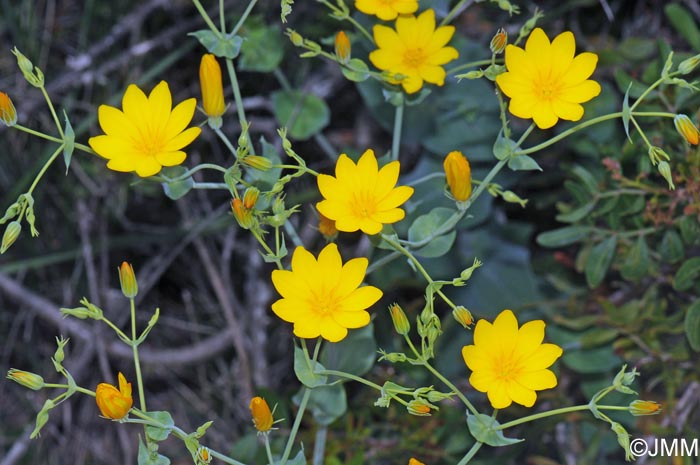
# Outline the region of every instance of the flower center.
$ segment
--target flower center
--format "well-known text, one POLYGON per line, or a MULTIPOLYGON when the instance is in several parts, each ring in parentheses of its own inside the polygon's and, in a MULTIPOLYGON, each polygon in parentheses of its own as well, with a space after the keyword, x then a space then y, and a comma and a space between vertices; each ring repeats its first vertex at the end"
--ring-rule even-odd
POLYGON ((561 93, 561 84, 558 80, 554 79, 549 75, 541 76, 534 81, 535 86, 534 89, 535 94, 542 100, 547 101, 552 101, 558 99, 561 93))
POLYGON ((367 192, 363 191, 364 192, 357 192, 353 197, 352 204, 352 211, 356 217, 365 218, 371 217, 376 211, 376 203, 374 198, 367 192))
POLYGON ((318 292, 313 293, 311 300, 311 306, 318 315, 331 315, 337 311, 337 300, 333 289, 329 290, 322 289, 318 292))
POLYGON ((424 64, 427 57, 427 55, 421 46, 416 48, 410 48, 405 50, 403 56, 403 64, 411 68, 417 68, 424 64))
POLYGON ((514 379, 522 369, 516 357, 512 354, 503 354, 497 362, 496 365, 496 376, 502 381, 508 381, 514 379))
POLYGON ((141 137, 137 144, 137 150, 142 154, 146 156, 153 156, 162 151, 164 144, 161 135, 154 131, 144 131, 141 135, 141 137))

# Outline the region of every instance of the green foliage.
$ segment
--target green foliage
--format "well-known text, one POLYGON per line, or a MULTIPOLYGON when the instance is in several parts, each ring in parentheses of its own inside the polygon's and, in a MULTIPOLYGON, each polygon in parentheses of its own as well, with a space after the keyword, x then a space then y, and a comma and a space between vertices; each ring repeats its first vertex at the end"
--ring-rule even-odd
POLYGON ((328 125, 330 117, 330 111, 325 101, 316 96, 297 90, 280 90, 272 93, 272 101, 273 111, 278 122, 283 126, 287 127, 292 138, 300 140, 305 140, 313 136, 328 125))

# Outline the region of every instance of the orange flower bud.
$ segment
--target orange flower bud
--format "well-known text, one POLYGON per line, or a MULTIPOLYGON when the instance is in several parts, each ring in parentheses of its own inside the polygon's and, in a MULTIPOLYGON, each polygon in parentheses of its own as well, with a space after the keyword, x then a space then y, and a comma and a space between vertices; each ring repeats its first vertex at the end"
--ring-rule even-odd
POLYGON ((96 402, 100 411, 104 417, 117 420, 122 418, 127 415, 133 404, 131 383, 127 382, 123 374, 118 372, 119 389, 112 385, 107 383, 100 383, 96 389, 96 402))
POLYGON ((245 207, 244 202, 238 198, 234 198, 231 203, 233 214, 238 223, 242 228, 246 229, 250 229, 254 224, 254 218, 251 210, 245 207))
POLYGON ((129 298, 133 298, 137 295, 138 291, 138 287, 135 275, 133 268, 131 264, 124 261, 119 268, 119 278, 122 292, 125 297, 129 298))
POLYGON ((328 240, 330 240, 337 235, 338 231, 335 225, 335 221, 330 219, 319 213, 319 222, 318 229, 321 234, 328 240))
POLYGON ((657 414, 661 412, 661 405, 653 401, 636 400, 630 403, 629 408, 630 413, 635 416, 652 415, 657 414))
POLYGON ((12 368, 8 371, 7 378, 23 386, 33 390, 41 390, 44 386, 44 380, 41 376, 34 373, 16 369, 12 368))
POLYGON ((674 117, 674 124, 677 130, 684 138, 687 142, 693 145, 697 145, 700 141, 700 132, 687 115, 679 114, 674 117))
POLYGON ((471 174, 469 162, 465 156, 460 151, 452 151, 446 157, 443 164, 447 179, 447 183, 454 198, 459 202, 463 202, 469 199, 472 190, 471 183, 471 174))
POLYGON ((255 396, 251 401, 249 406, 252 414, 254 425, 259 432, 264 433, 270 430, 273 424, 273 416, 267 403, 263 398, 255 396))
POLYGON ((496 33, 493 37, 490 43, 490 48, 493 54, 496 55, 502 53, 506 46, 508 41, 508 37, 506 32, 503 28, 499 28, 496 33))
POLYGON ((410 330, 410 323, 402 308, 396 303, 389 305, 389 309, 394 327, 398 334, 402 335, 406 335, 410 330))
POLYGON ((243 204, 244 208, 249 209, 253 209, 256 203, 259 196, 260 192, 257 188, 253 187, 248 187, 245 192, 243 199, 243 204))
POLYGON ((407 405, 407 409, 410 414, 417 416, 431 416, 431 405, 426 401, 420 398, 410 401, 407 405))
POLYGON ((462 306, 456 306, 453 310, 452 314, 455 320, 465 328, 469 327, 474 322, 473 317, 469 310, 462 306))
POLYGON ((199 73, 202 96, 202 103, 204 111, 209 118, 219 118, 225 113, 225 106, 222 81, 222 74, 220 66, 214 55, 210 54, 206 54, 202 56, 199 73))
POLYGON ((10 127, 15 125, 17 121, 17 113, 12 101, 6 93, 0 91, 0 121, 7 126, 10 127))
POLYGON ((335 53, 337 57, 341 63, 346 64, 350 60, 351 54, 351 44, 348 37, 344 31, 340 31, 336 34, 335 41, 335 53))

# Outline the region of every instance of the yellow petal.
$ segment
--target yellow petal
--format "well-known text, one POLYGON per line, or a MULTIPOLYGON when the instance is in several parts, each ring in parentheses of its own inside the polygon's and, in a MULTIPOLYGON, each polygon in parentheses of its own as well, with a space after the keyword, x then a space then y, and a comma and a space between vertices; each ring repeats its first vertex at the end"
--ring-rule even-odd
POLYGON ((445 70, 441 66, 425 65, 420 67, 420 77, 425 81, 440 86, 444 85, 444 81, 446 76, 445 70))
POLYGON ((326 316, 321 320, 320 325, 320 334, 322 337, 330 342, 338 342, 343 339, 347 336, 347 329, 340 325, 334 320, 330 316, 326 316))
POLYGON ((308 313, 309 311, 308 307, 304 301, 291 298, 283 298, 285 299, 280 299, 273 303, 271 307, 273 312, 282 320, 288 322, 295 322, 301 313, 308 313))
MULTIPOLYGON (((443 26, 437 28, 432 34, 430 40, 425 47, 427 52, 431 55, 437 52, 446 45, 447 45, 453 36, 455 31, 455 26, 443 26)), ((456 49, 452 49, 455 53, 456 53, 456 49)))
POLYGON ((531 33, 526 43, 525 50, 534 67, 541 73, 547 74, 551 68, 551 54, 550 47, 551 47, 549 39, 541 28, 536 28, 531 33))
POLYGON ((186 158, 186 153, 182 151, 170 151, 166 152, 160 152, 155 155, 156 161, 163 166, 176 166, 182 164, 186 158))
MULTIPOLYGON (((352 216, 342 216, 344 217, 333 218, 336 222, 336 230, 344 232, 352 232, 357 231, 360 227, 360 219, 356 217, 352 216)), ((326 217, 332 218, 325 213, 319 207, 319 209, 326 217)), ((374 234, 378 233, 381 229, 381 225, 379 225, 379 228, 374 234)))
POLYGON ((572 86, 578 84, 587 79, 592 75, 597 65, 598 57, 595 53, 585 52, 576 56, 573 60, 563 76, 561 77, 563 85, 568 86, 572 86))
POLYGON ((373 28, 373 33, 376 45, 381 49, 387 49, 391 51, 404 49, 404 45, 395 30, 389 27, 381 25, 375 25, 373 28))
POLYGON ((488 392, 490 388, 499 382, 493 375, 493 373, 486 371, 475 371, 470 375, 469 380, 470 383, 474 389, 480 392, 488 392))
POLYGON ((121 110, 107 105, 100 105, 98 108, 98 119, 101 128, 106 135, 118 137, 126 139, 135 140, 139 137, 138 129, 134 125, 125 115, 121 110))
POLYGON ((592 80, 587 80, 579 84, 568 88, 567 88, 562 96, 562 99, 574 103, 583 103, 588 101, 600 94, 601 90, 600 84, 592 80))
MULTIPOLYGON (((374 235, 380 233, 383 227, 381 223, 377 222, 370 218, 366 217, 361 217, 363 218, 358 218, 354 221, 357 221, 359 229, 363 231, 366 234, 370 235, 374 235)), ((340 228, 337 229, 341 230, 340 228)))
POLYGON ((553 71, 553 77, 560 78, 564 75, 572 64, 575 52, 575 39, 573 33, 566 31, 555 37, 551 44, 551 60, 553 71))
POLYGON ((356 289, 360 286, 365 277, 368 264, 368 259, 363 257, 351 259, 343 265, 340 276, 340 281, 335 293, 342 299, 348 296, 356 289))
POLYGON ((508 395, 505 383, 501 382, 495 382, 491 387, 490 385, 488 392, 487 391, 488 398, 493 408, 500 409, 506 408, 511 405, 512 399, 508 395))
POLYGON ((583 107, 577 103, 572 103, 560 100, 552 102, 552 107, 554 112, 559 118, 570 121, 577 121, 581 119, 584 113, 583 107))
POLYGON ((355 311, 351 312, 337 312, 333 313, 332 318, 340 325, 346 328, 351 328, 351 329, 364 327, 369 324, 370 320, 370 316, 368 312, 364 311, 355 311))
POLYGON ((404 89, 406 93, 411 94, 418 92, 422 88, 423 84, 423 80, 420 76, 414 75, 408 75, 408 77, 402 80, 401 84, 404 89))
MULTIPOLYGON (((505 61, 508 71, 529 80, 533 79, 536 74, 536 70, 531 60, 526 52, 522 48, 512 45, 507 45, 505 53, 505 61)), ((501 76, 499 75, 497 79, 501 76)))
MULTIPOLYGON (((196 107, 196 99, 192 98, 187 99, 175 106, 170 114, 167 124, 164 129, 164 137, 168 140, 173 138, 184 130, 191 123, 196 107)), ((198 128, 189 128, 192 129, 200 129, 198 128)))
POLYGON ((141 177, 147 177, 152 176, 156 174, 161 170, 162 166, 157 162, 155 158, 151 156, 147 156, 136 160, 136 166, 135 170, 137 174, 141 177))
POLYGON ((518 332, 516 345, 515 346, 515 352, 524 358, 529 357, 541 344, 544 338, 545 323, 541 320, 533 320, 522 325, 518 332))
MULTIPOLYGON (((412 36, 416 38, 416 41, 424 42, 432 36, 435 30, 435 14, 433 9, 426 9, 425 11, 416 17, 416 19, 412 36)), ((449 28, 454 26, 444 26, 449 28)), ((400 31, 398 35, 401 35, 400 31)))
POLYGON ((375 304, 383 295, 382 291, 373 286, 364 286, 358 288, 340 301, 340 307, 343 312, 364 310, 375 304))
POLYGON ((192 142, 199 136, 201 132, 201 128, 197 127, 191 127, 169 139, 163 148, 163 151, 176 151, 181 149, 188 145, 192 142))
POLYGON ((558 122, 558 118, 552 108, 551 103, 547 102, 540 102, 540 104, 532 108, 532 116, 533 120, 537 126, 541 129, 547 129, 552 127, 558 122))
POLYGON ((338 159, 336 163, 335 172, 336 178, 340 178, 347 177, 351 178, 355 176, 356 172, 356 166, 354 162, 345 154, 341 154, 338 159))
POLYGON ((131 157, 123 157, 119 158, 114 158, 110 160, 107 164, 108 168, 114 171, 123 172, 130 172, 135 171, 136 167, 136 159, 131 157))
POLYGON ((532 407, 536 400, 536 394, 533 390, 525 388, 517 382, 511 381, 506 384, 506 395, 515 402, 526 407, 532 407))
POLYGON ((562 348, 554 344, 547 343, 541 345, 526 359, 522 360, 522 365, 526 372, 540 370, 550 367, 562 354, 563 352, 562 348))
MULTIPOLYGON (((369 58, 372 64, 377 68, 381 70, 388 70, 386 71, 394 70, 401 65, 401 54, 395 52, 394 49, 380 49, 370 52, 369 58)), ((391 72, 397 72, 396 70, 391 72)))
POLYGON ((321 335, 320 322, 314 315, 309 315, 308 317, 299 319, 294 322, 294 327, 293 332, 297 337, 306 338, 316 338, 321 335))
POLYGON ((523 97, 522 94, 518 94, 518 96, 511 99, 509 105, 509 109, 510 113, 517 117, 527 119, 532 118, 536 107, 541 104, 535 97, 531 96, 523 97))
POLYGON ((125 153, 130 153, 134 152, 134 148, 129 141, 114 136, 100 135, 89 138, 88 142, 91 147, 96 153, 104 158, 109 159, 120 157, 125 153))
POLYGON ((393 209, 380 211, 376 212, 371 216, 371 220, 381 223, 386 224, 392 224, 402 220, 405 216, 405 211, 399 208, 395 208, 393 209))
POLYGON ((557 385, 557 380, 555 375, 550 369, 544 369, 542 370, 538 370, 521 373, 517 378, 517 381, 522 385, 533 390, 541 390, 553 388, 557 385))
POLYGON ((426 63, 430 65, 442 65, 447 63, 459 57, 459 54, 455 48, 451 47, 444 47, 430 54, 426 59, 426 63))
POLYGON ((167 82, 163 81, 160 81, 151 92, 148 97, 149 111, 151 118, 151 130, 158 134, 165 134, 164 130, 168 122, 168 118, 172 109, 172 97, 167 82))
POLYGON ((306 282, 302 279, 300 274, 285 270, 273 270, 271 277, 273 285, 277 291, 282 297, 300 300, 304 300, 308 297, 309 289, 306 282))

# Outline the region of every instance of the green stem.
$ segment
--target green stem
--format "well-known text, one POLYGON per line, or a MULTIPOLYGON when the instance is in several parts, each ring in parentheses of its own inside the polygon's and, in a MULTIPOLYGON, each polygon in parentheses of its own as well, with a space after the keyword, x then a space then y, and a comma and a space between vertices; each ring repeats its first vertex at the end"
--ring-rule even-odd
POLYGON ((226 34, 225 17, 225 0, 219 0, 219 17, 220 29, 221 33, 225 35, 226 34))
POLYGON ((103 317, 99 320, 102 321, 115 331, 115 332, 122 340, 127 341, 129 340, 128 336, 120 329, 113 323, 108 319, 106 317, 102 316, 103 317))
POLYGON ((243 25, 245 21, 251 12, 253 8, 257 2, 257 0, 250 0, 249 4, 239 20, 235 26, 231 33, 231 36, 235 35, 243 25))
POLYGON ((363 378, 352 374, 340 371, 334 370, 323 370, 318 372, 318 374, 332 376, 336 376, 340 378, 344 378, 358 382, 372 388, 378 391, 382 391, 382 386, 379 385, 363 378))
POLYGON ((133 298, 130 298, 131 320, 131 324, 132 334, 131 343, 133 350, 133 354, 137 379, 137 383, 141 410, 147 411, 143 386, 138 349, 136 329, 136 319, 135 302, 133 298))
POLYGON ((401 139, 401 135, 404 111, 405 104, 405 100, 402 94, 402 96, 400 104, 396 106, 392 140, 391 157, 392 160, 399 160, 399 152, 401 139))
POLYGON ((470 0, 460 0, 450 11, 444 19, 440 22, 439 26, 443 26, 451 22, 454 18, 459 12, 462 7, 469 1, 472 1, 470 0))
POLYGON ((65 136, 64 137, 63 129, 61 125, 53 105, 49 96, 43 84, 40 89, 47 103, 55 123, 60 136, 61 140, 63 140, 65 136))
POLYGON ((311 389, 304 387, 304 391, 294 423, 290 432, 282 458, 280 460, 279 465, 286 465, 287 462, 291 453, 295 438, 298 432, 304 412, 307 406, 311 393, 311 389))
MULTIPOLYGON (((249 126, 246 118, 239 86, 236 74, 232 59, 228 58, 225 60, 233 92, 238 118, 242 129, 249 126)), ((249 133, 246 130, 246 139, 251 150, 253 150, 252 140, 249 133)))
MULTIPOLYGON (((370 42, 370 43, 374 44, 374 39, 364 27, 358 23, 355 19, 348 15, 341 18, 348 21, 364 35, 370 42)), ((342 14, 342 11, 337 7, 326 0, 319 1, 333 11, 333 13, 340 15, 342 14)))
POLYGON ((517 146, 520 146, 526 139, 533 130, 535 127, 535 125, 536 124, 532 123, 525 132, 524 132, 516 143, 517 146))
POLYGON ((220 128, 219 128, 214 129, 214 130, 217 136, 221 139, 225 146, 226 146, 236 159, 238 158, 238 154, 237 150, 230 141, 226 135, 222 132, 220 128))
POLYGON ((49 167, 62 152, 64 146, 62 143, 56 150, 47 161, 41 169, 35 178, 33 182, 27 192, 27 194, 31 194, 38 184, 40 180, 43 176, 49 167))
MULTIPOLYGON (((48 388, 59 388, 68 389, 70 386, 66 384, 45 383, 43 387, 48 388)), ((96 396, 95 392, 78 386, 76 386, 75 389, 78 392, 94 397, 96 396)))
POLYGON ((457 465, 465 465, 471 460, 481 447, 484 443, 478 441, 474 443, 470 449, 460 461, 457 465))
MULTIPOLYGON (((251 232, 256 239, 261 245, 266 252, 271 256, 274 256, 275 254, 269 246, 268 246, 264 240, 257 231, 251 230, 251 232)), ((279 270, 284 269, 284 268, 279 258, 276 258, 274 261, 277 266, 279 270)))
MULTIPOLYGON (((630 107, 630 112, 632 112, 649 94, 653 90, 661 84, 665 79, 664 77, 661 77, 646 89, 637 99, 630 107)), ((679 73, 672 73, 667 77, 671 77, 679 73)))
POLYGON ((274 462, 270 446, 269 435, 264 433, 263 437, 266 453, 269 465, 274 465, 274 462))
POLYGON ((169 178, 165 176, 154 176, 155 180, 161 180, 164 182, 175 182, 184 180, 188 178, 193 174, 197 172, 205 169, 209 169, 218 171, 223 173, 227 173, 227 169, 221 166, 215 164, 207 163, 203 163, 198 165, 193 168, 186 171, 181 175, 174 178, 169 178))
POLYGON ((198 182, 194 182, 192 188, 195 189, 203 189, 214 190, 228 190, 228 185, 224 183, 212 183, 198 182))
POLYGON ((490 59, 483 60, 479 60, 466 63, 457 66, 449 70, 447 70, 446 74, 449 75, 455 74, 457 72, 466 69, 480 66, 484 65, 488 65, 492 64, 490 59))
POLYGON ((209 16, 204 8, 201 4, 199 0, 192 0, 195 7, 198 11, 200 15, 209 28, 215 35, 219 39, 224 39, 223 35, 218 29, 209 16))
MULTIPOLYGON (((497 430, 504 430, 521 424, 540 419, 556 415, 580 411, 590 410, 588 404, 562 408, 531 415, 521 418, 502 424, 495 428, 497 430)), ((601 410, 608 410, 629 411, 629 407, 625 406, 599 405, 596 407, 601 410)))
POLYGON ((19 124, 14 124, 13 128, 30 134, 44 139, 59 143, 63 143, 63 140, 43 133, 23 126, 19 124))

